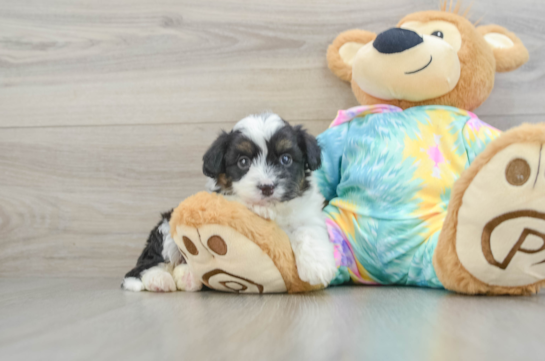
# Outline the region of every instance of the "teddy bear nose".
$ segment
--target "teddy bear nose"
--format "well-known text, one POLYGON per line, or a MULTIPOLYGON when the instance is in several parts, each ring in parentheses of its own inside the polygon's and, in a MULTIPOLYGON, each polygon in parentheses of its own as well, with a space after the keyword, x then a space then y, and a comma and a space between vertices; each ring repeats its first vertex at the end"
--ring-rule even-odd
POLYGON ((392 28, 379 34, 373 42, 373 47, 381 53, 386 54, 399 53, 411 48, 423 42, 423 38, 415 32, 410 30, 399 28, 392 28))
POLYGON ((267 197, 272 195, 274 191, 274 185, 270 184, 261 184, 257 186, 261 191, 264 196, 268 196, 267 197))

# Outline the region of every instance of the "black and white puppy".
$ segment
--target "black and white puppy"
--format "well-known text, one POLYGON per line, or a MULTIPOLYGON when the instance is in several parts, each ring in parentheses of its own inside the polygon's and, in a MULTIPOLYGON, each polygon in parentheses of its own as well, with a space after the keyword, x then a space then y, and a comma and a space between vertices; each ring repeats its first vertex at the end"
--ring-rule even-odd
POLYGON ((334 278, 336 271, 332 245, 329 239, 322 211, 324 200, 312 177, 312 172, 321 166, 321 150, 315 138, 299 126, 293 127, 274 113, 264 114, 248 116, 237 123, 231 132, 221 134, 204 156, 203 173, 210 178, 209 188, 243 204, 262 217, 274 220, 288 235, 295 255, 298 272, 301 279, 310 283, 327 285, 334 278))
MULTIPOLYGON (((336 271, 332 245, 329 239, 322 210, 324 199, 313 180, 312 172, 321 166, 321 151, 316 139, 299 126, 293 127, 273 112, 247 117, 238 122, 230 133, 222 132, 203 157, 203 172, 208 178, 208 190, 225 195, 228 199, 240 202, 262 217, 274 220, 288 235, 293 249, 300 278, 310 283, 327 285, 334 278, 336 271)), ((198 290, 203 285, 190 274, 182 258, 174 252, 179 252, 169 234, 167 216, 152 234, 136 268, 127 274, 123 284, 124 289, 136 290, 168 291, 177 289, 198 290), (146 269, 144 258, 146 251, 155 248, 149 244, 156 244, 154 264, 146 269), (163 249, 157 246, 163 238, 163 249)))

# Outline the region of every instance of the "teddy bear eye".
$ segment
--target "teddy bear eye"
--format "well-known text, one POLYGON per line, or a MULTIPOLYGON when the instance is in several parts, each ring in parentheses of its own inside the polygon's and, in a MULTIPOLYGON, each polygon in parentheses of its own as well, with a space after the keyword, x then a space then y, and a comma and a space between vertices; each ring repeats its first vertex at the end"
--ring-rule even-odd
POLYGON ((434 36, 438 37, 443 39, 444 37, 444 35, 442 31, 437 30, 437 31, 432 32, 431 35, 434 36))

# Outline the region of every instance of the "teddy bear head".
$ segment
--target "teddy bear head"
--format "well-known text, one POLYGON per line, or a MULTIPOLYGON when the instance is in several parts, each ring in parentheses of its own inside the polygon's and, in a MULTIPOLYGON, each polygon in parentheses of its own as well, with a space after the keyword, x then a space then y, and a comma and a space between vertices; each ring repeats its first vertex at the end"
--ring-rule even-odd
POLYGON ((404 109, 420 105, 447 105, 469 110, 473 110, 482 104, 492 91, 496 72, 508 72, 516 69, 528 60, 528 51, 517 36, 501 26, 491 25, 477 27, 460 14, 457 7, 454 12, 444 10, 418 12, 407 15, 395 27, 378 34, 363 30, 355 29, 340 33, 328 48, 327 57, 329 69, 341 79, 351 83, 353 92, 361 105, 390 104, 404 109))

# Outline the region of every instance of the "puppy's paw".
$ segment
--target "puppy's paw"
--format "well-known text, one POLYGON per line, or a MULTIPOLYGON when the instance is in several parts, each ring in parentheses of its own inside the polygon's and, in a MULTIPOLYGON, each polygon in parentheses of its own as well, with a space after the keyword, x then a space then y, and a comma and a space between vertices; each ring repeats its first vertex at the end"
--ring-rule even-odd
POLYGON ((176 291, 176 284, 171 274, 162 268, 160 267, 153 267, 143 272, 142 277, 142 282, 145 289, 149 291, 156 292, 171 292, 176 291))
POLYGON ((122 285, 121 284, 122 289, 129 291, 138 292, 142 291, 145 289, 143 284, 141 280, 135 277, 126 277, 128 278, 124 278, 122 285))
POLYGON ((300 279, 314 285, 322 284, 325 288, 334 279, 337 273, 337 269, 335 261, 333 244, 329 241, 329 237, 325 228, 320 225, 316 225, 298 228, 290 237, 295 257, 298 272, 300 279))
POLYGON ((300 247, 295 255, 297 268, 300 279, 307 282, 312 285, 322 284, 326 288, 336 275, 337 271, 333 254, 332 251, 330 256, 324 252, 316 252, 310 247, 300 247))
POLYGON ((201 281, 194 274, 191 270, 188 264, 180 264, 174 269, 173 273, 173 277, 177 286, 178 290, 193 292, 201 290, 203 285, 201 281))
POLYGON ((321 284, 326 288, 336 275, 337 268, 319 264, 314 260, 303 257, 303 260, 298 260, 296 257, 296 261, 298 272, 300 279, 312 285, 317 285, 321 284))

